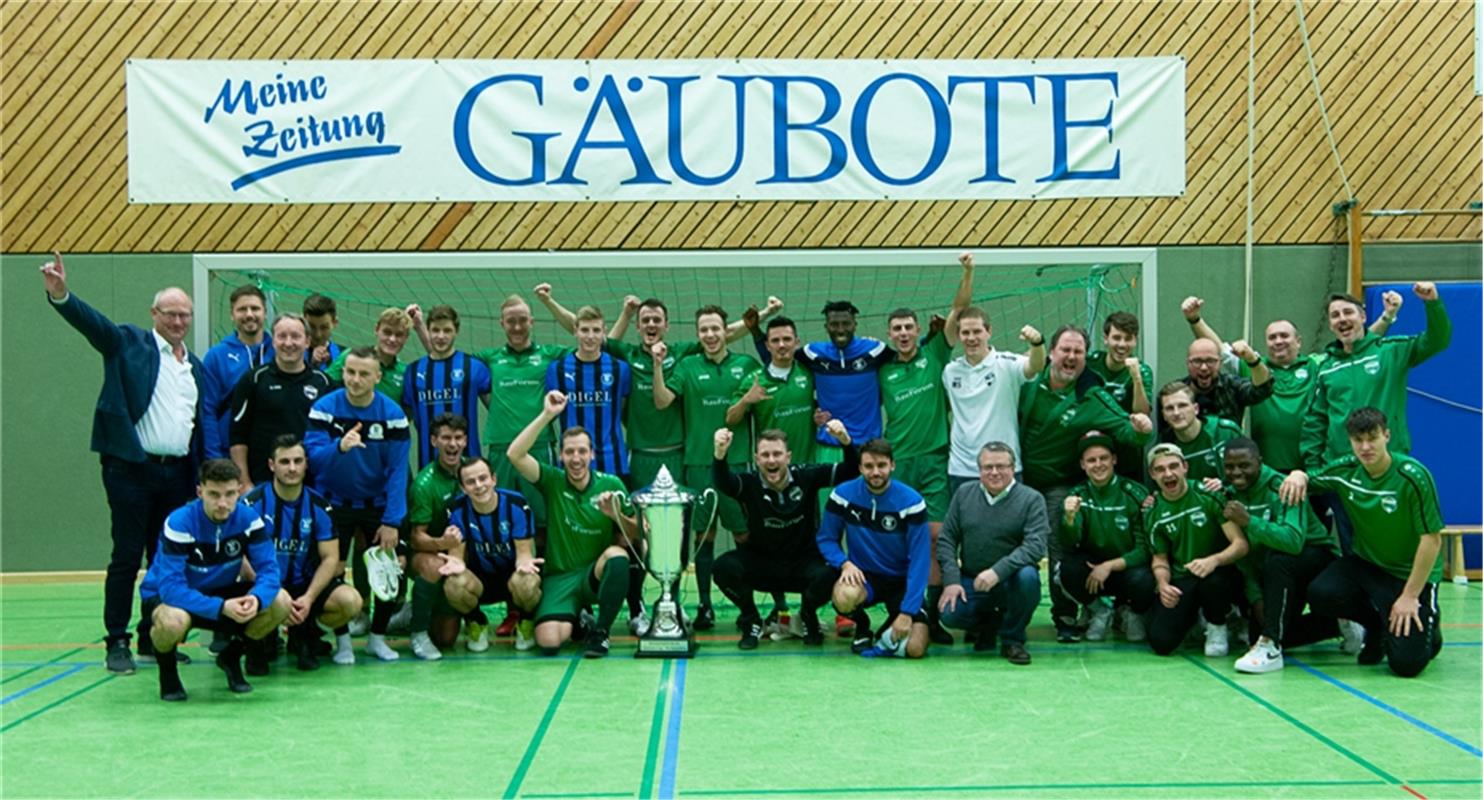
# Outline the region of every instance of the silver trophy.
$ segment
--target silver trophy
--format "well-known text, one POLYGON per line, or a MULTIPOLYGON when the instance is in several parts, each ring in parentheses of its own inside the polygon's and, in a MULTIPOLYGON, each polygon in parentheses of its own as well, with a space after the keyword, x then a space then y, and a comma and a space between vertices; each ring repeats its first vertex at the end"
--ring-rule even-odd
POLYGON ((678 487, 666 467, 661 467, 653 484, 629 496, 637 509, 640 528, 647 546, 644 559, 647 572, 660 584, 661 593, 653 608, 651 628, 638 640, 636 658, 688 658, 694 655, 698 647, 688 620, 682 615, 678 598, 679 583, 683 578, 689 548, 685 547, 687 534, 686 512, 702 496, 678 487))

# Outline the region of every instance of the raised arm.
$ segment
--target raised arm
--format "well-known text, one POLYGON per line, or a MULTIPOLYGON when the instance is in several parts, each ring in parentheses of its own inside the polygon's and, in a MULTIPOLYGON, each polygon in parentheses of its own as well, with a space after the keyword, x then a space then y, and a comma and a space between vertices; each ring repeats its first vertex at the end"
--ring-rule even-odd
POLYGON ((1435 284, 1431 282, 1419 282, 1414 285, 1413 290, 1417 297, 1423 301, 1426 313, 1427 327, 1415 341, 1409 362, 1413 367, 1445 349, 1450 343, 1452 329, 1450 320, 1441 301, 1435 284))
POLYGON ((780 312, 785 304, 776 296, 769 296, 763 309, 757 313, 755 306, 750 307, 739 319, 728 324, 725 330, 725 339, 728 344, 746 337, 750 333, 755 336, 761 329, 760 324, 780 312), (754 314, 750 319, 747 314, 754 314))
POLYGON ((1397 291, 1385 291, 1382 295, 1383 310, 1381 315, 1369 326, 1368 331, 1377 336, 1384 336, 1397 319, 1398 313, 1403 304, 1403 296, 1397 291))
POLYGON ((1204 302, 1202 298, 1192 296, 1184 299, 1181 304, 1181 310, 1188 324, 1195 339, 1204 339, 1214 342, 1219 350, 1224 348, 1224 342, 1211 326, 1202 319, 1202 311, 1204 302))
POLYGON ((1245 340, 1238 340, 1231 345, 1232 353, 1246 365, 1250 372, 1250 381, 1253 387, 1259 387, 1268 383, 1272 377, 1269 369, 1264 361, 1245 340))
POLYGON ((653 399, 656 408, 660 410, 668 408, 676 399, 677 395, 667 386, 663 368, 663 362, 667 352, 667 344, 661 341, 654 344, 651 349, 651 357, 653 361, 653 399))
POLYGON ((1045 338, 1034 326, 1026 325, 1020 331, 1019 338, 1028 344, 1027 359, 1024 370, 1024 377, 1031 380, 1044 369, 1046 362, 1045 338))
POLYGON ((959 284, 951 302, 950 310, 944 330, 945 339, 950 347, 957 345, 958 341, 956 324, 959 314, 971 305, 974 264, 973 253, 965 251, 957 258, 962 267, 962 273, 959 284))
POLYGON ((548 391, 544 397, 542 409, 537 415, 517 436, 507 449, 506 455, 519 474, 527 481, 534 484, 540 479, 540 463, 528 453, 542 431, 565 410, 567 403, 566 395, 557 391, 548 391))
POLYGON ((629 294, 624 299, 617 317, 614 321, 607 334, 607 339, 621 340, 624 336, 633 317, 642 301, 635 295, 629 294))
POLYGON ((537 298, 547 309, 551 313, 557 324, 569 333, 575 333, 575 315, 555 300, 551 294, 551 285, 547 283, 539 283, 533 290, 537 298))
POLYGON ((59 252, 53 251, 53 260, 40 267, 49 301, 64 319, 84 336, 95 350, 104 355, 112 353, 118 347, 120 336, 118 327, 105 316, 70 293, 63 261, 59 252))

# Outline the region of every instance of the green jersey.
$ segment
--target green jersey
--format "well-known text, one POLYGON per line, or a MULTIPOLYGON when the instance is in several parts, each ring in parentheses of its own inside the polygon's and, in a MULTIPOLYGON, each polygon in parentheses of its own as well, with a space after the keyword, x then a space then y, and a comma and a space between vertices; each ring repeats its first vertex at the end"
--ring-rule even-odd
MULTIPOLYGON (((1434 480, 1429 471, 1419 462, 1403 454, 1392 453, 1392 463, 1387 472, 1373 479, 1353 454, 1333 462, 1311 477, 1312 485, 1337 491, 1354 528, 1354 553, 1404 581, 1409 577, 1421 536, 1440 532, 1444 526, 1434 480)), ((1442 560, 1437 558, 1427 580, 1438 583, 1442 577, 1442 560)))
POLYGON ((1155 502, 1146 514, 1144 522, 1148 535, 1151 554, 1166 554, 1173 577, 1183 577, 1190 574, 1185 565, 1193 560, 1210 556, 1225 549, 1229 543, 1222 530, 1224 503, 1214 494, 1206 491, 1193 481, 1188 481, 1186 493, 1177 500, 1167 500, 1160 491, 1154 494, 1155 502))
MULTIPOLYGON (((768 396, 750 408, 757 432, 775 428, 785 432, 794 463, 812 463, 816 430, 813 420, 815 407, 813 373, 795 362, 781 379, 773 373, 771 367, 764 366, 756 371, 755 376, 758 383, 768 396)), ((752 384, 750 379, 740 386, 732 399, 733 404, 749 391, 752 384)))
POLYGON ((429 535, 436 537, 442 534, 441 525, 435 523, 446 519, 445 510, 449 501, 459 492, 459 486, 455 475, 449 473, 436 458, 420 470, 413 480, 409 490, 410 497, 408 522, 413 525, 429 525, 429 535))
POLYGON ((1059 390, 1051 388, 1048 367, 1038 377, 1024 385, 1019 398, 1019 420, 1020 450, 1025 484, 1039 490, 1078 483, 1083 476, 1080 469, 1077 441, 1090 430, 1099 430, 1112 436, 1119 445, 1140 446, 1153 434, 1139 434, 1132 429, 1128 414, 1121 409, 1106 391, 1085 380, 1059 390))
MULTIPOLYGON (((686 466, 710 466, 713 460, 715 430, 725 426, 725 415, 740 387, 748 386, 761 365, 755 360, 726 350, 719 364, 702 355, 692 355, 681 360, 676 366, 672 377, 666 377, 666 385, 682 404, 686 426, 683 462, 686 466)), ((752 451, 749 427, 742 424, 732 427, 734 436, 730 451, 734 463, 745 463, 750 459, 752 451)))
POLYGON ((1180 441, 1174 433, 1170 432, 1168 441, 1179 446, 1188 464, 1188 480, 1199 482, 1209 477, 1224 480, 1223 456, 1226 442, 1244 435, 1237 424, 1219 417, 1211 416, 1203 418, 1200 432, 1188 442, 1180 441))
MULTIPOLYGON (((1101 350, 1087 354, 1087 369, 1102 379, 1103 387, 1124 410, 1131 413, 1133 400, 1132 381, 1132 372, 1123 365, 1115 372, 1106 363, 1107 353, 1101 350)), ((1150 367, 1140 362, 1139 371, 1146 395, 1153 390, 1153 375, 1150 367)))
POLYGON ((916 353, 909 361, 895 360, 881 366, 877 372, 883 409, 886 419, 884 436, 892 445, 896 460, 947 450, 949 442, 948 400, 942 381, 943 370, 951 359, 951 347, 943 334, 933 333, 921 340, 916 353))
POLYGON ((552 574, 567 573, 592 566, 607 547, 616 543, 617 524, 594 505, 593 500, 606 490, 623 494, 622 513, 630 515, 634 512, 627 500, 625 486, 617 476, 592 471, 586 489, 578 490, 570 484, 563 469, 542 463, 536 485, 546 503, 548 511, 548 532, 545 553, 545 570, 552 574))
MULTIPOLYGON (((607 339, 607 348, 609 353, 629 364, 632 378, 632 399, 625 407, 627 435, 627 443, 633 450, 660 451, 678 449, 684 444, 684 417, 680 405, 674 405, 660 411, 652 403, 653 381, 653 358, 642 344, 632 344, 614 339, 607 339)), ((701 347, 697 341, 667 343, 667 352, 662 366, 667 382, 678 362, 685 357, 701 353, 701 347)))
POLYGON ((1058 520, 1063 549, 1083 551, 1100 562, 1122 557, 1129 568, 1149 563, 1147 540, 1144 534, 1142 505, 1150 491, 1142 485, 1119 475, 1114 475, 1106 486, 1098 487, 1088 480, 1071 489, 1069 496, 1081 497, 1081 504, 1072 524, 1066 524, 1064 509, 1059 513, 1058 520))
POLYGON ((1227 487, 1228 497, 1239 502, 1247 509, 1250 519, 1244 531, 1250 546, 1249 554, 1238 563, 1246 580, 1246 595, 1254 601, 1262 598, 1262 573, 1267 549, 1295 555, 1310 545, 1326 548, 1338 555, 1339 547, 1307 501, 1302 501, 1295 505, 1284 504, 1277 493, 1285 476, 1264 464, 1258 480, 1244 491, 1236 490, 1234 486, 1227 487))
POLYGON ((1327 358, 1324 354, 1311 354, 1298 358, 1288 366, 1278 366, 1268 361, 1267 366, 1272 375, 1273 395, 1249 409, 1252 437, 1257 442, 1264 464, 1282 472, 1289 472, 1302 466, 1300 444, 1303 420, 1312 401, 1318 375, 1327 358))
MULTIPOLYGON (((375 387, 376 391, 386 395, 399 405, 403 394, 403 387, 406 365, 396 358, 390 368, 382 364, 382 377, 375 387)), ((343 349, 340 353, 323 371, 334 383, 343 385, 343 370, 345 361, 349 354, 349 349, 343 349)))
POLYGON ((1368 333, 1353 345, 1353 353, 1346 353, 1337 341, 1329 345, 1327 361, 1320 369, 1312 400, 1302 423, 1301 448, 1303 463, 1314 472, 1326 463, 1347 456, 1350 451, 1344 424, 1351 411, 1368 406, 1375 407, 1386 415, 1391 436, 1389 448, 1392 453, 1408 453, 1410 444, 1406 417, 1407 377, 1410 369, 1444 349, 1450 343, 1451 325, 1441 300, 1424 303, 1427 320, 1426 330, 1421 335, 1380 337, 1368 333))
MULTIPOLYGON (((549 364, 565 355, 570 348, 554 345, 532 345, 524 350, 515 351, 507 344, 503 347, 483 349, 474 355, 489 367, 492 388, 490 395, 484 441, 491 444, 509 444, 540 412, 543 404, 545 379, 549 364)), ((546 443, 552 439, 549 425, 537 438, 537 443, 546 443)))

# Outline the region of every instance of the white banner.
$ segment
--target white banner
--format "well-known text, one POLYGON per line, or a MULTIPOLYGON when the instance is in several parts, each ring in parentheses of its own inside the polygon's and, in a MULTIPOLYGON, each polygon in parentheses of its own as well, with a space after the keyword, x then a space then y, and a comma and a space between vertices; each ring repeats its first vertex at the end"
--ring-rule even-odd
POLYGON ((675 61, 210 61, 130 60, 127 65, 129 200, 136 203, 290 203, 440 201, 963 200, 1182 195, 1185 187, 1184 60, 1178 57, 1116 59, 947 61, 815 60, 675 61))

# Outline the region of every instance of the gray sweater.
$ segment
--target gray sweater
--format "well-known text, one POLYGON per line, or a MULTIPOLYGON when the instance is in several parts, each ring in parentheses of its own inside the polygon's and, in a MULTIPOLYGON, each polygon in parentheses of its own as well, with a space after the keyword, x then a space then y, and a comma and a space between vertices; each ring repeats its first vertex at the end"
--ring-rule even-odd
POLYGON ((1045 554, 1050 528, 1042 493, 1018 481, 993 506, 989 505, 982 485, 976 481, 960 486, 952 498, 936 546, 936 553, 945 586, 959 583, 964 575, 974 576, 991 566, 1002 582, 1021 567, 1037 564, 1045 554))

